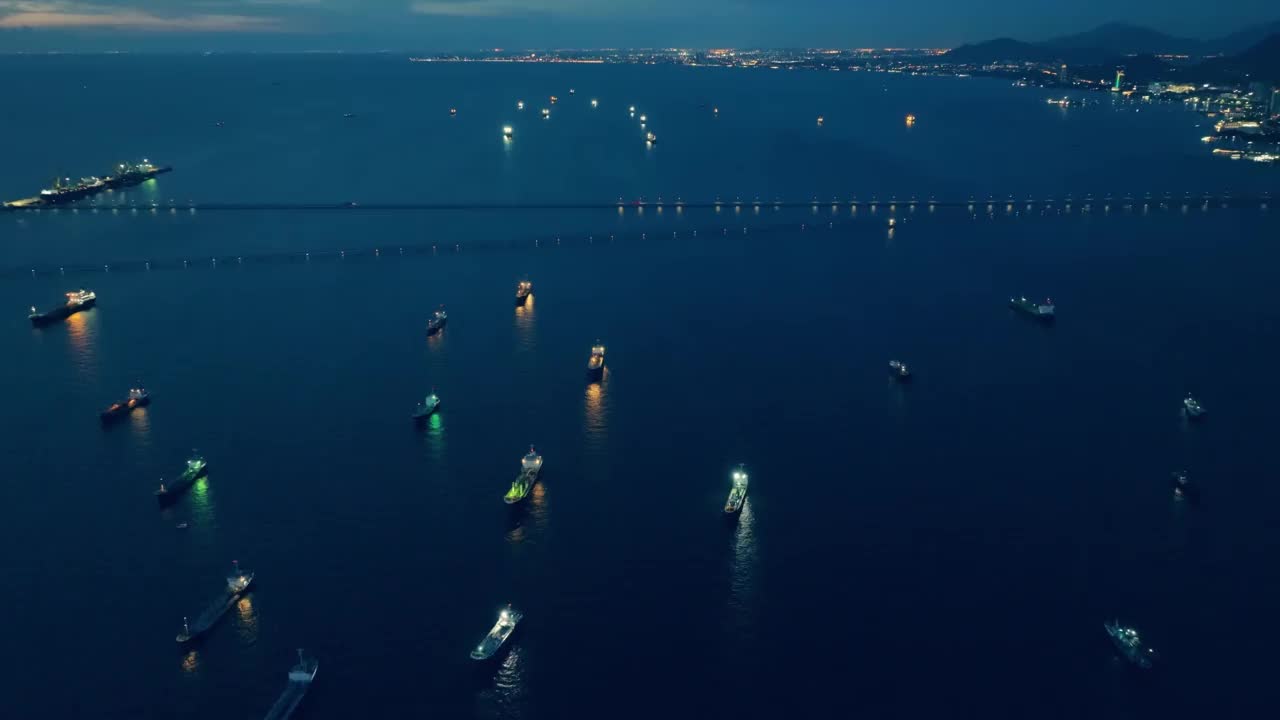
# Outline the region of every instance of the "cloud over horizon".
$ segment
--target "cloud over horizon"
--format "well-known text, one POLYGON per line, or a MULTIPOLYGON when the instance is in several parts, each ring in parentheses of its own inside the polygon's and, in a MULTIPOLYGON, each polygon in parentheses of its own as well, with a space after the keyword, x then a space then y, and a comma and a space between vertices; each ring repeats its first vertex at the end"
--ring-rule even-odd
MULTIPOLYGON (((159 32, 167 31, 230 32, 278 31, 282 29, 278 19, 270 16, 211 12, 201 12, 195 7, 184 13, 163 14, 132 7, 112 7, 106 5, 68 0, 0 0, 0 29, 61 29, 88 28, 159 32)), ((257 4, 277 2, 282 0, 251 0, 257 4)))

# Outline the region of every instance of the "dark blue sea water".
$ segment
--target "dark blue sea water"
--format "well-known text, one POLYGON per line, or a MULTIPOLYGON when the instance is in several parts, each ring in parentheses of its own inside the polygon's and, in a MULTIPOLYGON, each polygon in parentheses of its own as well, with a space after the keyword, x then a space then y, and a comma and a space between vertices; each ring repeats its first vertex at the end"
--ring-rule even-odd
POLYGON ((139 155, 176 166, 174 173, 76 212, 0 214, 0 391, 8 399, 0 514, 7 606, 0 659, 7 717, 257 717, 270 706, 300 645, 322 663, 299 718, 846 717, 1040 718, 1263 717, 1274 707, 1273 655, 1280 588, 1273 411, 1280 401, 1275 209, 1191 203, 954 209, 831 207, 828 199, 1206 192, 1258 195, 1278 187, 1276 169, 1210 158, 1198 140, 1207 121, 1173 106, 1105 104, 1061 112, 1036 92, 993 81, 836 73, 408 64, 403 58, 322 56, 134 57, 0 58, 9 88, 0 119, 6 138, 0 197, 28 195, 49 173, 86 174, 139 155), (638 197, 824 199, 817 209, 245 212, 167 211, 167 201, 609 202, 638 197), (192 650, 172 642, 181 622, 214 594, 232 558, 257 571, 256 589, 192 650), (507 601, 527 613, 511 651, 496 668, 476 669, 466 655, 507 601), (1164 661, 1142 674, 1118 660, 1101 627, 1115 616, 1140 628, 1164 661), (158 511, 150 493, 196 447, 210 460, 210 476, 170 510, 158 511), (24 314, 81 285, 98 292, 100 307, 39 331, 24 314), (547 458, 541 485, 516 513, 500 501, 531 441, 547 458), (96 413, 140 381, 154 394, 153 406, 104 431, 96 413), (1010 292, 1054 297, 1061 319, 1044 329, 1004 309, 1010 292), (753 481, 743 516, 727 523, 721 509, 735 464, 745 462, 753 481), (608 345, 608 376, 597 386, 584 381, 586 354, 597 337, 608 345), (1199 505, 1174 500, 1168 473, 1186 468, 1203 489, 1199 505), (407 415, 433 385, 444 401, 438 418, 416 430, 407 415), (1191 427, 1176 412, 1187 391, 1203 400, 1210 418, 1191 427), (443 302, 451 318, 441 337, 425 338, 425 316, 443 302), (914 367, 913 385, 891 383, 885 364, 895 357, 914 367), (647 114, 660 143, 648 149, 628 104, 647 114), (531 304, 512 308, 516 280, 535 282, 531 304), (535 115, 554 92, 551 120, 535 115))

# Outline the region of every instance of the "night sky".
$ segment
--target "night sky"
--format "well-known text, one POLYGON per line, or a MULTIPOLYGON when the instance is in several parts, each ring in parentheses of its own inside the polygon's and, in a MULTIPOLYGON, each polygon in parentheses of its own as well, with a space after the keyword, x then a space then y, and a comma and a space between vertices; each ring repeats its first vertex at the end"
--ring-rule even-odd
POLYGON ((1234 0, 1224 5, 1195 0, 1076 0, 1070 3, 1029 0, 595 0, 85 0, 0 0, 0 52, 34 50, 172 49, 193 50, 359 50, 611 47, 940 47, 1003 36, 1034 40, 1081 31, 1105 22, 1131 22, 1180 36, 1207 38, 1280 17, 1273 0, 1234 0))

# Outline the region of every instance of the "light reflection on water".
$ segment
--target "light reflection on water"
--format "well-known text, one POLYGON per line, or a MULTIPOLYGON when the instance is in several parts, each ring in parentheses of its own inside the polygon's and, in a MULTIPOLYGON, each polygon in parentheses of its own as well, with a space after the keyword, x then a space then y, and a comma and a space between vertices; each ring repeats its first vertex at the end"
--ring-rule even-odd
POLYGON ((445 447, 445 428, 442 413, 438 411, 427 418, 424 439, 429 454, 432 460, 439 461, 443 459, 445 447))
POLYGON ((522 502, 510 508, 509 524, 505 539, 514 544, 520 544, 527 540, 534 543, 541 537, 548 523, 548 509, 547 490, 541 478, 531 489, 528 497, 522 502))
POLYGON ((521 351, 532 351, 536 349, 536 328, 535 295, 531 292, 524 305, 515 307, 514 322, 518 340, 518 346, 521 351))
POLYGON ((907 385, 890 376, 887 380, 889 387, 888 407, 890 415, 897 421, 901 422, 905 420, 908 412, 907 397, 907 385))
POLYGON ((184 673, 190 674, 194 674, 198 672, 200 667, 200 658, 197 650, 191 648, 183 657, 181 661, 181 668, 184 673))
POLYGON ((69 315, 64 321, 72 354, 72 363, 82 380, 97 383, 97 332, 96 309, 91 309, 69 315))
POLYGON ((259 624, 258 619, 253 603, 251 594, 246 594, 240 598, 236 605, 236 627, 238 636, 247 644, 252 644, 257 641, 259 624))
POLYGON ((491 686, 480 691, 476 699, 476 716, 482 718, 519 716, 519 708, 525 698, 524 675, 522 657, 523 651, 518 645, 511 648, 497 670, 491 686))
POLYGON ((588 384, 584 392, 584 430, 587 450, 592 454, 598 454, 604 451, 608 433, 608 424, 609 408, 607 388, 610 372, 606 366, 600 382, 592 382, 588 384))
POLYGON ((750 496, 747 497, 737 518, 732 547, 730 590, 730 608, 733 621, 737 630, 748 631, 755 626, 754 613, 754 600, 756 593, 755 575, 757 564, 757 550, 754 533, 754 518, 750 496))
POLYGON ((138 447, 145 450, 150 448, 150 421, 148 409, 145 405, 134 409, 130 414, 129 419, 129 423, 131 434, 136 442, 138 447))
POLYGON ((214 500, 208 475, 197 480, 189 492, 190 522, 191 527, 188 531, 204 546, 209 547, 213 546, 217 525, 214 500))

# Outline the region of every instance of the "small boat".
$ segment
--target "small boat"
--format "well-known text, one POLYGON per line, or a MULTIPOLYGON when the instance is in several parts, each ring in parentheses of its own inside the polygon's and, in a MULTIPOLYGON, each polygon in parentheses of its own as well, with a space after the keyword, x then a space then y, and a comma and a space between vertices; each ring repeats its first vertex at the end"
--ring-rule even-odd
POLYGON ((518 306, 524 306, 526 303, 528 298, 532 291, 532 283, 529 281, 521 281, 518 284, 515 296, 515 304, 518 306))
POLYGON ((128 414, 135 408, 149 405, 149 394, 144 388, 130 388, 127 399, 114 403, 100 414, 100 419, 105 423, 128 414))
POLYGON ((604 363, 605 347, 597 339, 597 343, 592 347, 587 368, 587 373, 589 380, 598 381, 602 379, 604 371, 604 363))
POLYGON ((550 110, 547 108, 542 108, 541 113, 542 117, 545 119, 550 117, 550 110))
POLYGON ((522 110, 526 107, 524 101, 521 100, 517 102, 517 108, 518 110, 522 110))
POLYGON ((730 516, 740 512, 745 502, 748 486, 748 475, 745 471, 744 465, 740 464, 733 472, 731 476, 731 489, 723 511, 730 516))
POLYGON ((427 331, 428 337, 433 336, 441 332, 447 323, 447 314, 442 307, 436 310, 428 321, 427 326, 427 331))
POLYGON ((426 396, 423 402, 419 403, 411 418, 416 421, 424 420, 436 412, 440 404, 440 400, 434 390, 426 396))
POLYGON ((185 522, 184 522, 177 524, 175 527, 180 530, 184 530, 189 528, 189 523, 185 522))
POLYGON ((1136 628, 1123 626, 1117 621, 1104 622, 1104 628, 1113 643, 1126 659, 1141 669, 1150 669, 1157 656, 1154 650, 1144 645, 1136 628))
POLYGON ((824 125, 824 117, 820 115, 820 116, 817 117, 817 125, 821 126, 824 125))
POLYGON ((513 130, 512 126, 503 126, 503 137, 508 140, 512 139, 513 135, 513 130))
POLYGON ((897 360, 891 360, 889 363, 889 370, 891 375, 900 381, 907 381, 911 379, 911 374, 907 366, 903 363, 897 360))
POLYGON ((499 614, 497 621, 493 627, 471 652, 470 656, 473 660, 480 661, 491 659, 505 644, 515 630, 524 615, 509 604, 499 614))
POLYGON ((356 114, 352 112, 348 112, 343 115, 344 118, 348 119, 355 118, 356 114))
POLYGON ((594 108, 598 107, 598 100, 596 99, 592 99, 591 102, 591 107, 594 108))
POLYGON ((558 97, 554 95, 553 95, 551 96, 550 97, 550 103, 554 105, 558 102, 558 97))
POLYGON ((456 108, 451 108, 449 111, 450 116, 456 116, 458 112, 456 108))
POLYGON ((1024 296, 1014 298, 1010 298, 1009 304, 1010 308, 1021 312, 1042 322, 1047 323, 1053 322, 1055 318, 1056 308, 1052 301, 1047 299, 1044 303, 1038 303, 1029 300, 1024 296))
POLYGON ((1199 499, 1199 490, 1198 486, 1192 483, 1186 471, 1177 471, 1171 474, 1171 483, 1175 500, 1186 500, 1195 505, 1199 499))
POLYGON ((649 145, 656 144, 657 140, 656 134, 652 132, 648 132, 646 135, 646 140, 649 145))
POLYGON ((1192 420, 1196 420, 1201 418, 1205 415, 1206 411, 1200 403, 1193 396, 1189 395, 1183 400, 1183 413, 1185 417, 1192 420))
POLYGON ((570 88, 569 91, 569 95, 573 96, 576 92, 577 91, 573 88, 570 88))

